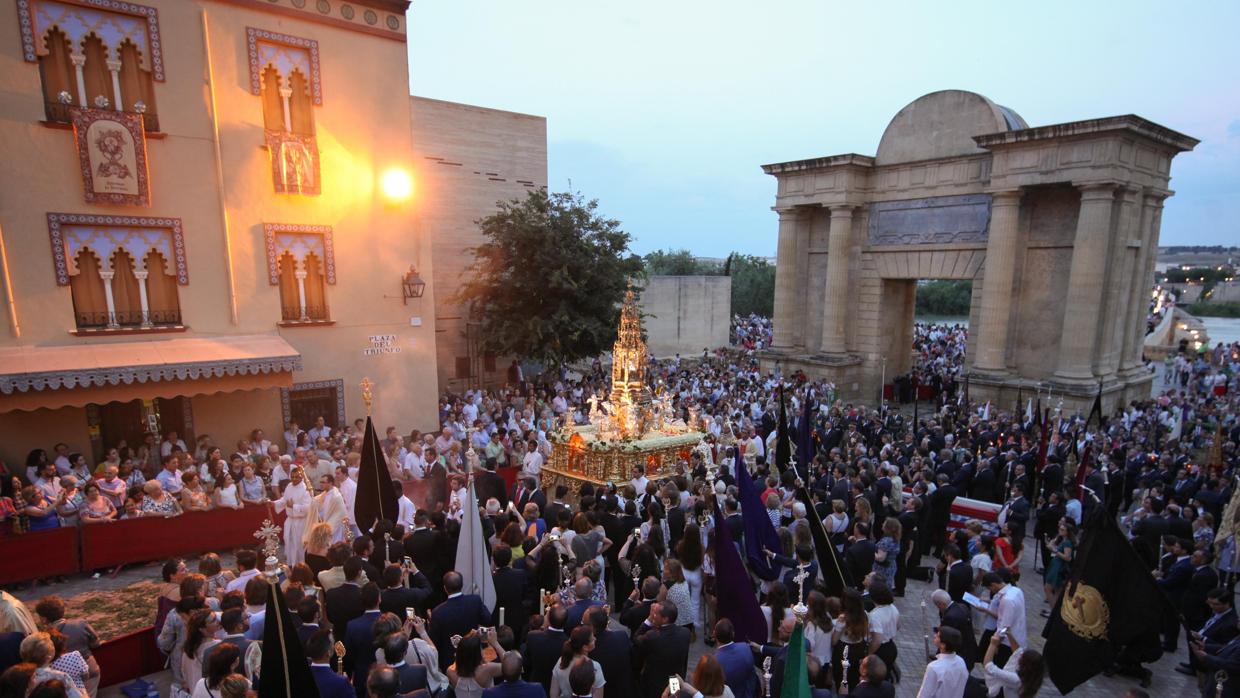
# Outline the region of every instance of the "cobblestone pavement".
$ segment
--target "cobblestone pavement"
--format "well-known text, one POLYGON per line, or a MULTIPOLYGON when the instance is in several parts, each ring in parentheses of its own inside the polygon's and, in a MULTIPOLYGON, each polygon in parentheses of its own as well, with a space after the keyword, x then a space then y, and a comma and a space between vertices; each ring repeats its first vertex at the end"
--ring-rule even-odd
MULTIPOLYGON (((930 633, 929 627, 937 623, 935 609, 929 601, 929 594, 936 587, 928 583, 909 580, 904 598, 898 598, 896 604, 900 612, 900 633, 897 639, 899 651, 898 665, 902 673, 902 681, 897 686, 897 697, 914 697, 924 674, 923 634, 930 633), (921 605, 923 599, 926 603, 924 614, 921 605)), ((30 603, 43 595, 54 593, 67 597, 87 591, 115 589, 137 581, 159 579, 159 564, 152 563, 123 569, 115 579, 105 574, 98 579, 90 577, 72 577, 67 581, 14 592, 16 596, 30 603)), ((1198 696, 1196 684, 1192 678, 1174 671, 1178 663, 1188 660, 1182 636, 1178 652, 1165 655, 1157 662, 1148 666, 1154 676, 1149 695, 1159 697, 1198 696)), ((1035 574, 1030 561, 1022 564, 1021 587, 1026 597, 1030 646, 1041 651, 1044 643, 1041 633, 1046 620, 1039 615, 1045 607, 1040 575, 1035 574)), ((1137 686, 1136 679, 1098 675, 1072 692, 1072 696, 1084 698, 1121 697, 1128 688, 1137 686)), ((698 640, 690 649, 690 672, 701 655, 712 650, 703 643, 700 632, 698 640)), ((145 677, 160 686, 162 695, 167 695, 169 676, 167 671, 145 677)), ((1060 696, 1059 691, 1047 680, 1038 696, 1060 696)), ((101 698, 120 697, 119 687, 114 686, 100 691, 101 698)), ((232 564, 231 554, 223 558, 224 565, 232 564)), ((190 569, 196 569, 196 561, 189 560, 190 569)), ((980 666, 973 673, 980 676, 980 666)))

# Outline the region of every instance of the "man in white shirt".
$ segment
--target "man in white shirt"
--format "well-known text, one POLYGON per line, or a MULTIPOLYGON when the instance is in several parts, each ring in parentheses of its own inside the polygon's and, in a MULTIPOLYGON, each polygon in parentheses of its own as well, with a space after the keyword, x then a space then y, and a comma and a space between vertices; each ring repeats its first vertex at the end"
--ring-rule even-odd
MULTIPOLYGON (((289 422, 288 428, 284 431, 284 437, 286 446, 285 451, 291 454, 297 446, 298 438, 302 431, 297 421, 294 420, 289 422)), ((270 455, 269 450, 267 455, 270 455)))
POLYGON ((412 530, 414 526, 414 517, 417 509, 413 503, 403 491, 399 482, 393 482, 394 488, 401 492, 398 501, 398 512, 397 519, 395 523, 404 527, 406 531, 412 530))
POLYGON ((633 476, 630 482, 634 489, 638 497, 645 493, 647 485, 649 481, 645 475, 643 466, 639 465, 633 467, 633 476))
POLYGON ((543 462, 543 455, 536 449, 532 449, 524 455, 522 463, 522 473, 527 476, 535 478, 537 480, 540 476, 541 469, 543 462))
POLYGON ((248 549, 240 549, 236 555, 236 561, 239 572, 238 576, 227 584, 225 592, 244 591, 245 587, 249 580, 256 577, 259 573, 257 566, 257 554, 254 550, 248 549))
POLYGON ((995 572, 988 573, 983 576, 983 584, 989 588, 993 599, 998 599, 997 618, 995 622, 998 629, 1005 629, 1006 633, 995 657, 995 663, 1003 667, 1014 651, 1013 639, 1019 648, 1027 645, 1027 623, 1025 602, 1022 589, 1010 584, 1010 573, 1005 568, 995 572))
POLYGON ((939 651, 937 658, 927 666, 921 686, 917 694, 917 698, 963 698, 969 675, 964 662, 956 653, 962 642, 962 637, 959 631, 952 627, 942 626, 936 631, 935 638, 939 651))
POLYGON ((186 453, 188 450, 184 441, 179 439, 176 431, 170 431, 164 440, 160 445, 160 453, 161 457, 166 457, 172 454, 174 450, 179 450, 186 453))
POLYGON ((54 461, 58 475, 66 475, 70 473, 72 465, 68 457, 69 453, 69 448, 67 444, 63 443, 57 443, 54 447, 55 456, 54 461))
POLYGON ((427 464, 423 454, 423 448, 421 443, 416 441, 410 444, 409 449, 402 461, 402 469, 410 475, 412 479, 419 480, 424 479, 427 464))
POLYGON ((312 444, 317 443, 319 438, 330 439, 331 433, 331 428, 325 424, 325 419, 322 415, 316 419, 315 426, 308 431, 308 436, 312 444))

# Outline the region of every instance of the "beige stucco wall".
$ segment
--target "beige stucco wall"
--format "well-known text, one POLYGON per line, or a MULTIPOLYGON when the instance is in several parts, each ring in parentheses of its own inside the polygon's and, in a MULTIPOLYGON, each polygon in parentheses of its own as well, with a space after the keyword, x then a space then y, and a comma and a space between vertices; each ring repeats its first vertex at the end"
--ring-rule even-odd
MULTIPOLYGON (((21 337, 7 327, 0 331, 0 346, 85 344, 112 341, 156 341, 179 336, 155 334, 109 338, 75 336, 70 288, 56 286, 48 241, 46 212, 175 217, 183 221, 190 285, 178 287, 183 319, 191 336, 279 333, 303 355, 303 370, 294 373, 295 382, 343 379, 349 418, 364 414, 358 384, 365 375, 375 382, 375 417, 407 428, 436 426, 433 284, 428 285, 423 304, 402 305, 400 277, 412 263, 427 277, 434 274, 427 234, 415 223, 423 198, 392 204, 382 198, 376 180, 391 166, 413 171, 406 43, 322 23, 281 3, 284 12, 211 0, 143 0, 158 10, 167 81, 154 84, 163 137, 147 139, 153 205, 146 207, 85 205, 71 130, 45 126, 38 65, 23 61, 14 11, 0 17, 0 150, 8 163, 0 171, 0 225, 6 240, 21 337), (323 103, 313 109, 321 164, 321 196, 275 195, 264 141, 261 98, 250 93, 246 27, 254 27, 315 40, 319 46, 323 103), (337 283, 326 287, 331 326, 278 327, 281 316, 278 287, 269 285, 262 223, 329 225, 333 230, 337 283), (223 175, 223 198, 229 224, 235 300, 230 302, 225 232, 213 145, 203 12, 209 24, 223 175), (362 357, 370 335, 396 335, 402 353, 362 357), (230 315, 232 302, 238 307, 235 324, 230 315)), ((208 416, 196 415, 196 427, 226 443, 242 435, 230 433, 239 424, 280 425, 279 401, 263 400, 261 417, 245 395, 199 398, 208 416)))
POLYGON ((455 378, 457 357, 467 357, 465 310, 453 298, 474 258, 467 250, 484 242, 475 222, 495 212, 497 201, 525 198, 529 191, 547 186, 547 150, 546 119, 542 117, 414 96, 410 98, 415 170, 422 204, 415 212, 417 225, 429 239, 435 260, 434 278, 427 278, 438 292, 426 312, 435 316, 439 389, 461 390, 471 385, 503 383, 509 359, 496 359, 495 372, 486 372, 482 361, 475 361, 473 369, 482 374, 473 381, 455 378))
POLYGON ((64 441, 69 447, 71 452, 91 453, 91 445, 84 408, 64 408, 56 410, 43 409, 27 412, 11 412, 0 415, 0 458, 13 473, 24 472, 25 459, 29 451, 38 448, 46 449, 50 455, 54 444, 64 441))
POLYGON ((649 351, 653 356, 699 355, 704 348, 711 350, 728 345, 731 310, 731 278, 726 276, 650 276, 641 293, 639 303, 649 351))

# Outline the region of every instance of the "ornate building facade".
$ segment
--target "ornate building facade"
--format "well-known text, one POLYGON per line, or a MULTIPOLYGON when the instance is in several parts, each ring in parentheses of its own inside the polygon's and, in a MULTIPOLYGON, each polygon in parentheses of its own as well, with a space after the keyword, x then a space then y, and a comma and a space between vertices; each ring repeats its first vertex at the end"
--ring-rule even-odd
POLYGON ((0 291, 6 304, 0 338, 0 458, 18 464, 29 450, 62 441, 96 457, 122 439, 134 446, 152 432, 176 431, 186 441, 208 432, 226 451, 256 427, 276 441, 290 417, 307 424, 320 416, 335 427, 363 412, 358 382, 366 375, 375 382, 375 419, 404 429, 436 427, 435 283, 410 299, 401 282, 412 265, 425 278, 434 276, 429 239, 418 224, 421 200, 384 196, 384 177, 414 170, 405 0, 16 0, 0 18, 0 88, 6 96, 0 116, 0 147, 6 155, 0 174, 0 291))

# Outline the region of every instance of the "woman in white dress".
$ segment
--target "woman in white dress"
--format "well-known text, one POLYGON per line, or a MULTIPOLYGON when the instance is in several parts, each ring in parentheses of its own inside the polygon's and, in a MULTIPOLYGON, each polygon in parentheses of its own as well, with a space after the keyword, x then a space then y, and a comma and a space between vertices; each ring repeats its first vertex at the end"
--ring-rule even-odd
POLYGON ((214 503, 217 508, 221 508, 238 509, 242 508, 237 485, 230 473, 224 471, 217 482, 217 485, 213 493, 214 503))

